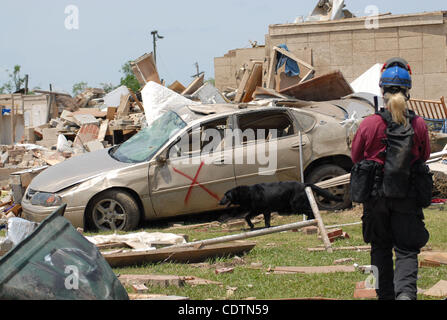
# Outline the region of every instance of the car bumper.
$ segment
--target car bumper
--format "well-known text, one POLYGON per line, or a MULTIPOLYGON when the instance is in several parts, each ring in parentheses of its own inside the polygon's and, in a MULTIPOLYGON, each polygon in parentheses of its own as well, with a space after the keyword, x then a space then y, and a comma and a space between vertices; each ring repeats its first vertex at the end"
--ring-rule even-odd
MULTIPOLYGON (((28 200, 23 200, 21 206, 22 204, 22 218, 30 221, 37 222, 41 222, 45 219, 59 207, 45 207, 33 205, 28 200)), ((65 211, 64 217, 71 222, 74 227, 84 228, 84 215, 85 207, 67 207, 65 211)))

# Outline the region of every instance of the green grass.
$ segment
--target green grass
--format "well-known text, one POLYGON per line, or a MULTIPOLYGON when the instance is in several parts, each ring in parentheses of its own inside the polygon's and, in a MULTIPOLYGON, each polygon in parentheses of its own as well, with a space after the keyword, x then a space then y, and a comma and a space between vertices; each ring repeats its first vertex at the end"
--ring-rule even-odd
MULTIPOLYGON (((150 287, 148 293, 186 296, 193 300, 218 299, 243 299, 251 297, 258 299, 281 299, 311 297, 320 297, 340 299, 353 299, 353 294, 355 283, 366 279, 366 275, 359 273, 311 274, 301 274, 283 275, 267 273, 268 267, 285 266, 318 266, 333 265, 333 261, 342 258, 352 258, 360 265, 366 265, 370 264, 369 252, 335 251, 332 255, 325 252, 308 252, 306 248, 321 246, 323 242, 314 235, 306 235, 301 232, 293 232, 289 231, 255 238, 247 240, 256 242, 256 247, 243 257, 242 263, 233 257, 215 259, 207 261, 210 265, 203 267, 197 267, 193 265, 170 263, 148 264, 140 267, 118 268, 113 270, 118 274, 154 274, 188 276, 194 276, 210 280, 221 282, 222 285, 185 286, 180 288, 172 286, 167 288, 150 287), (216 267, 227 267, 234 266, 234 272, 216 275, 215 271, 216 267), (227 296, 227 287, 237 287, 233 295, 227 296), (257 270, 251 267, 251 263, 261 263, 262 267, 257 270)), ((447 222, 447 211, 443 211, 443 206, 425 210, 427 228, 432 235, 428 245, 435 250, 447 250, 447 234, 444 230, 447 222)), ((421 268, 419 273, 420 279, 417 285, 423 289, 428 289, 442 279, 447 279, 447 265, 437 268, 421 268)), ((326 225, 332 225, 360 221, 362 211, 358 207, 353 210, 335 213, 323 213, 323 218, 326 225)), ((187 234, 190 241, 212 238, 229 234, 218 228, 214 228, 206 232, 194 230, 183 229, 175 230, 176 234, 187 234)), ((336 241, 332 246, 343 246, 364 245, 360 225, 344 227, 343 230, 350 235, 350 239, 336 241)), ((283 216, 275 219, 272 225, 281 225, 303 220, 301 216, 283 216)), ((160 226, 143 230, 150 232, 170 232, 160 226)), ((427 299, 427 297, 420 295, 419 299, 427 299)), ((243 229, 233 232, 240 233, 243 229)))

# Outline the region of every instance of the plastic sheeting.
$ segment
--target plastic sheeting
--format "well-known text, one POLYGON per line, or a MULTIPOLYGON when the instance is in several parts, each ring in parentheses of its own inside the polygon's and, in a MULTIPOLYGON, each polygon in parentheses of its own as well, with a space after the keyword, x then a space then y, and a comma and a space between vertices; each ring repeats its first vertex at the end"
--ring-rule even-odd
POLYGON ((379 85, 381 74, 382 65, 378 63, 373 66, 363 74, 351 83, 351 86, 356 93, 362 92, 366 92, 381 97, 382 95, 381 89, 379 85))
POLYGON ((148 126, 164 113, 169 111, 173 111, 179 114, 185 122, 189 122, 195 119, 194 113, 185 107, 189 105, 198 105, 199 103, 193 101, 167 88, 150 80, 142 90, 142 97, 144 110, 148 126))

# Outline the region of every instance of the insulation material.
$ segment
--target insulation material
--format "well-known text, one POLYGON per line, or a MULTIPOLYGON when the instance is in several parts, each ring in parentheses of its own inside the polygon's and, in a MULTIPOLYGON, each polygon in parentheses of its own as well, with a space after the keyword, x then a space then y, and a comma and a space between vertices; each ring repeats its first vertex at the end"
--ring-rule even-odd
POLYGON ((120 100, 122 95, 126 95, 131 94, 126 86, 121 86, 114 90, 104 96, 104 105, 108 107, 118 107, 120 104, 120 100))
POLYGON ((379 86, 381 74, 382 65, 378 63, 373 66, 363 74, 351 83, 351 86, 356 93, 362 92, 366 92, 378 96, 382 96, 381 90, 379 86))
POLYGON ((181 236, 175 234, 154 232, 156 233, 139 232, 141 233, 135 233, 123 235, 101 235, 90 237, 86 237, 90 242, 96 245, 112 243, 125 243, 137 251, 141 251, 152 250, 157 249, 152 247, 152 243, 157 243, 161 242, 165 243, 169 243, 173 245, 186 243, 185 239, 181 236))
MULTIPOLYGON (((186 98, 167 88, 151 81, 142 89, 142 97, 144 110, 148 125, 149 125, 164 113, 172 110, 177 112, 187 106, 190 105, 198 105, 198 103, 186 98)), ((183 119, 186 123, 190 121, 195 117, 191 111, 189 115, 187 112, 184 114, 179 114, 183 119)))

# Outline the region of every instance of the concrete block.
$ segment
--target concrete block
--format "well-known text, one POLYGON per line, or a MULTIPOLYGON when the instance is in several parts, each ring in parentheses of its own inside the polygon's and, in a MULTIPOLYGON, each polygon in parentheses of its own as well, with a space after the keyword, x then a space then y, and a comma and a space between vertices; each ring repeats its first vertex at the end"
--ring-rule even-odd
POLYGON ((413 87, 411 91, 411 97, 418 99, 424 99, 426 98, 425 93, 425 76, 422 74, 414 74, 412 75, 413 87))
POLYGON ((422 62, 423 60, 423 52, 422 48, 418 48, 420 49, 400 49, 399 52, 399 56, 403 58, 409 62, 422 62))
POLYGON ((225 57, 217 57, 215 58, 214 59, 214 66, 217 67, 222 67, 231 65, 230 63, 230 59, 225 57))
POLYGON ((397 50, 399 47, 399 43, 397 38, 378 38, 380 39, 375 39, 375 49, 378 51, 393 50, 397 50))
POLYGON ((44 128, 42 131, 43 135, 43 139, 46 140, 57 141, 58 133, 59 129, 55 128, 44 128))
POLYGON ((363 30, 354 30, 353 33, 353 40, 364 40, 373 39, 375 38, 375 34, 374 30, 370 30, 367 29, 363 30))
POLYGON ((373 52, 375 49, 375 40, 373 39, 368 39, 364 40, 353 40, 353 51, 356 52, 373 52))
POLYGON ((374 56, 369 57, 371 58, 373 62, 371 63, 362 64, 360 63, 356 63, 354 62, 353 66, 352 75, 355 80, 357 78, 371 68, 374 64, 376 64, 374 56))
POLYGON ((422 36, 422 28, 419 26, 404 26, 398 28, 398 33, 399 37, 407 37, 422 36))
POLYGON ((394 28, 380 28, 376 30, 374 30, 375 36, 376 39, 385 38, 397 38, 398 36, 398 28, 396 27, 394 28))
POLYGON ((330 41, 330 35, 327 33, 316 33, 312 34, 309 34, 308 37, 308 41, 309 43, 316 42, 326 42, 330 41))
POLYGON ((424 74, 437 73, 442 73, 447 71, 446 58, 444 49, 434 48, 423 48, 423 66, 424 74))
POLYGON ((321 49, 317 50, 313 50, 313 63, 314 67, 329 67, 331 64, 331 50, 329 49, 321 49))
POLYGON ((354 50, 353 55, 353 66, 354 68, 359 65, 366 66, 364 65, 369 65, 368 69, 373 65, 377 63, 376 58, 374 53, 368 52, 363 52, 354 50))
POLYGON ((420 36, 417 36, 413 37, 407 37, 399 38, 399 49, 413 49, 422 48, 422 37, 420 36))
POLYGON ((386 50, 382 51, 376 51, 376 61, 379 63, 384 63, 391 58, 398 56, 398 50, 386 50))
MULTIPOLYGON (((309 41, 309 36, 306 34, 297 34, 295 35, 289 35, 284 38, 284 42, 287 42, 287 44, 300 43, 308 43, 309 41)), ((280 44, 279 42, 278 44, 280 44)))
POLYGON ((442 96, 447 96, 447 73, 437 73, 433 74, 425 74, 424 76, 425 94, 425 98, 428 99, 438 100, 442 96))
POLYGON ((423 62, 421 61, 408 61, 412 70, 413 75, 423 75, 424 73, 423 66, 423 62))
POLYGON ((330 41, 333 42, 344 41, 353 39, 353 35, 352 31, 339 31, 337 32, 331 32, 330 35, 330 41))
POLYGON ((353 65, 351 64, 352 65, 342 66, 333 66, 333 69, 338 70, 340 70, 345 78, 352 78, 353 76, 353 65))
POLYGON ((353 61, 353 45, 352 40, 348 41, 341 41, 335 42, 331 44, 331 65, 335 66, 344 65, 352 65, 353 61))
POLYGON ((426 48, 445 48, 446 46, 446 35, 440 35, 424 34, 423 39, 423 47, 426 48))

